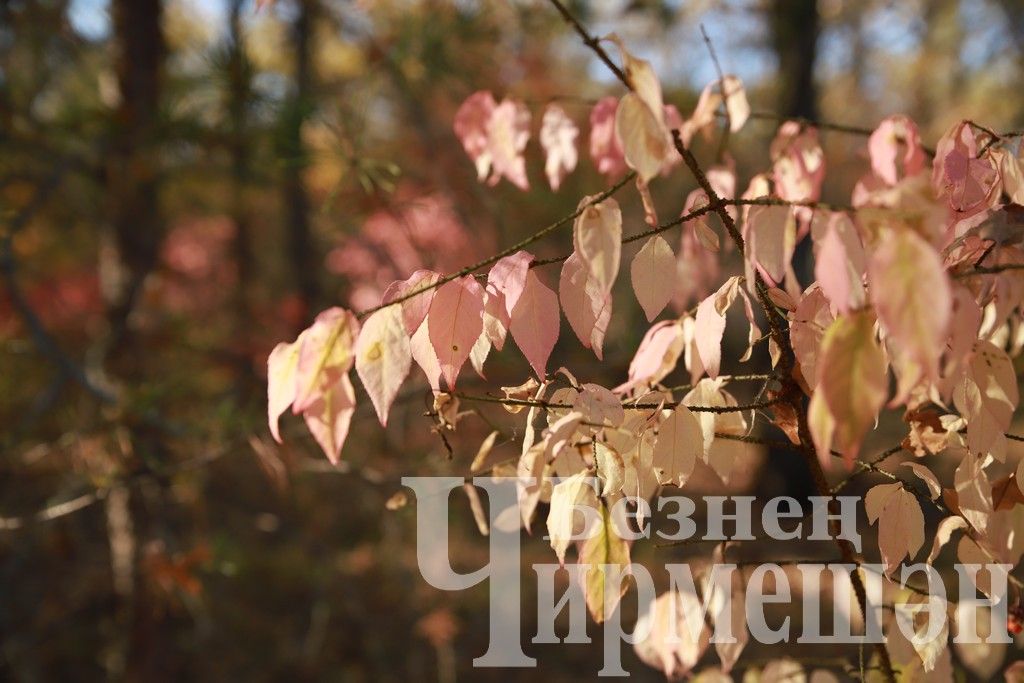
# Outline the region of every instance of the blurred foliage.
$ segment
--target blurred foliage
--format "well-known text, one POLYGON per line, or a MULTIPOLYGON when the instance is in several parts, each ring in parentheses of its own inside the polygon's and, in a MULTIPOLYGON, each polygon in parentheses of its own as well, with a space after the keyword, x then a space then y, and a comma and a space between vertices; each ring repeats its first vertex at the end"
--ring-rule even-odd
MULTIPOLYGON (((1 514, 11 528, 0 531, 0 675, 9 680, 453 680, 453 667, 463 680, 574 680, 598 670, 600 635, 591 646, 530 648, 541 668, 519 674, 470 668, 486 646, 486 585, 458 595, 429 590, 415 569, 414 504, 392 512, 384 507, 404 473, 464 474, 489 423, 468 417, 453 440, 453 459, 429 429, 423 389, 404 394, 383 431, 363 395, 340 470, 332 472, 300 425, 286 417, 286 447, 273 445, 265 428, 263 369, 267 352, 325 306, 348 302, 363 283, 330 266, 332 255, 358 247, 354 260, 375 258, 373 225, 404 225, 413 204, 430 196, 451 205, 449 220, 465 247, 410 242, 418 263, 454 269, 571 212, 579 198, 604 186, 582 146, 580 167, 555 194, 546 189, 535 136, 527 156, 532 191, 481 185, 450 128, 460 101, 480 88, 525 99, 537 129, 543 104, 558 97, 586 134, 590 100, 618 90, 545 2, 283 0, 259 13, 241 0, 167 0, 161 22, 166 43, 154 129, 157 142, 147 154, 158 181, 159 253, 127 318, 129 336, 113 357, 101 351, 110 329, 111 191, 109 167, 123 97, 117 65, 121 41, 103 0, 0 0, 0 211, 4 285, 0 300, 1 514), (297 218, 284 188, 298 179, 311 237, 298 258, 293 248, 297 218), (82 509, 49 521, 33 520, 35 512, 78 499, 82 509), (302 73, 297 34, 303 19, 311 66, 302 73)), ((887 113, 902 111, 917 119, 929 144, 958 118, 973 117, 1000 131, 1024 118, 1022 12, 1013 0, 821 1, 815 72, 821 118, 869 127, 887 113)), ((755 110, 773 111, 783 74, 774 73, 768 3, 722 1, 573 3, 595 31, 617 31, 663 72, 669 100, 687 113, 713 72, 697 28, 704 21, 727 68, 745 78, 755 110)), ((581 380, 618 383, 645 328, 623 276, 601 373, 581 380)), ((846 198, 863 165, 863 139, 825 132, 829 172, 825 198, 846 198)), ((757 119, 730 144, 742 183, 764 165, 776 122, 757 119)), ((486 547, 460 499, 452 555, 466 568, 482 564, 486 547)), ((504 353, 489 361, 489 385, 519 384, 529 370, 523 360, 504 353)), ((675 211, 693 184, 681 172, 655 187, 659 206, 675 211)), ((552 364, 596 368, 565 328, 552 364)), ((736 486, 770 491, 787 485, 777 474, 751 471, 736 486)), ((526 561, 550 561, 550 552, 537 537, 526 540, 526 561)), ((567 233, 538 247, 540 257, 561 255, 568 245, 567 233)), ((628 653, 627 660, 640 680, 661 680, 628 653)), ((497 461, 515 454, 505 439, 491 456, 497 461)), ((629 199, 626 218, 640 227, 643 215, 629 199)), ((511 432, 504 415, 491 411, 486 418, 511 432)))

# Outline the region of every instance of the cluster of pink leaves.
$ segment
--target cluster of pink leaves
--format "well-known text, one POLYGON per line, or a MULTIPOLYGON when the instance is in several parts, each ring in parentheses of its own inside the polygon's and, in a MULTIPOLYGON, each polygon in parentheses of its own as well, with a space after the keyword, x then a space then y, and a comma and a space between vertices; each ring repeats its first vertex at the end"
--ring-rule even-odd
MULTIPOLYGON (((269 357, 269 418, 276 439, 278 418, 289 407, 302 416, 330 459, 337 462, 355 401, 348 373, 353 364, 383 423, 415 360, 434 390, 441 419, 454 428, 458 401, 450 394, 467 359, 480 375, 491 347, 502 350, 509 333, 537 375, 520 386, 504 388, 511 413, 528 407, 521 456, 513 472, 521 476, 519 519, 529 529, 539 501, 551 503, 547 523, 553 549, 563 562, 576 507, 593 507, 600 527, 592 540, 576 543, 580 561, 595 566, 629 563, 629 546, 608 512, 624 495, 650 499, 664 485, 684 486, 699 465, 727 481, 745 445, 728 437, 748 434, 752 425, 727 389, 720 353, 729 309, 739 299, 749 332, 747 352, 766 339, 774 366, 782 351, 760 331, 753 307, 756 281, 764 281, 770 303, 786 316, 796 361, 792 377, 811 398, 807 416, 815 447, 825 467, 840 453, 852 468, 883 407, 904 409, 909 430, 903 446, 923 460, 910 463, 907 470, 951 511, 936 533, 930 563, 957 529, 963 532, 957 555, 965 562, 991 557, 1015 566, 1024 551, 1024 520, 1019 471, 992 483, 988 471, 1007 470, 1006 433, 1019 400, 1012 358, 1024 348, 1020 311, 1024 293, 1024 252, 1021 248, 1024 160, 1010 140, 980 141, 975 126, 961 121, 944 134, 930 162, 913 121, 895 115, 882 121, 867 143, 871 167, 853 190, 851 210, 817 206, 826 165, 816 130, 791 121, 782 125, 770 147, 771 167, 753 177, 739 197, 735 172, 720 166, 707 173, 716 196, 751 201, 729 208, 745 243, 743 271, 702 296, 695 311, 654 323, 643 338, 623 383, 613 389, 577 381, 567 369, 548 376, 547 367, 563 312, 577 338, 600 359, 622 253, 622 212, 614 198, 583 197, 573 227, 573 253, 562 266, 557 293, 542 281, 531 254, 521 250, 495 262, 484 280, 423 270, 391 284, 361 327, 352 313, 331 308, 293 343, 279 345, 269 357), (814 247, 816 282, 803 288, 792 271, 796 244, 808 238, 814 247), (688 391, 680 400, 662 383, 682 362, 689 375, 688 391), (943 488, 936 473, 940 455, 958 462, 951 488, 943 488)), ((684 141, 714 127, 723 108, 733 131, 742 126, 748 110, 739 80, 729 77, 707 89, 691 118, 671 124, 651 65, 621 50, 632 90, 617 101, 607 97, 593 108, 590 151, 602 173, 634 169, 646 213, 652 213, 647 185, 675 163, 670 124, 684 141)), ((633 258, 632 286, 648 320, 655 320, 679 291, 697 292, 694 279, 717 277, 721 236, 700 214, 685 221, 679 257, 659 234, 652 235, 633 258)), ((526 189, 524 151, 529 135, 529 114, 523 104, 477 92, 460 108, 455 127, 480 176, 493 184, 503 177, 526 189)), ((878 523, 881 555, 889 573, 921 550, 925 537, 920 491, 892 474, 894 483, 873 487, 866 498, 869 520, 878 523)), ((561 110, 548 107, 541 136, 553 188, 575 164, 575 128, 561 110)), ((637 645, 642 658, 672 675, 687 674, 709 645, 704 636, 680 645, 655 640, 637 645)), ((950 668, 943 638, 905 648, 897 664, 936 674, 950 668)), ((599 621, 619 602, 605 592, 600 568, 583 575, 588 607, 599 621)), ((795 415, 774 409, 774 424, 797 442, 795 415)), ((684 217, 708 204, 710 197, 697 190, 685 200, 684 217)), ((646 618, 660 620, 663 603, 689 599, 670 593, 649 607, 646 618)), ((744 647, 719 652, 726 673, 744 647)), ((476 467, 494 442, 493 433, 481 448, 476 467)))
MULTIPOLYGON (((724 103, 732 131, 739 131, 749 116, 750 110, 742 83, 738 77, 730 75, 705 87, 691 117, 684 121, 675 105, 664 103, 660 86, 648 62, 633 57, 622 47, 627 72, 636 86, 635 91, 620 99, 610 96, 600 99, 590 111, 589 152, 597 170, 609 178, 621 176, 628 167, 636 169, 645 184, 656 176, 668 173, 681 162, 673 150, 670 129, 679 129, 686 144, 697 133, 710 135, 715 126, 718 111, 724 103)), ((507 98, 498 103, 490 91, 478 91, 464 101, 456 113, 454 129, 466 152, 476 166, 479 179, 495 186, 503 177, 521 189, 529 189, 524 153, 531 135, 531 113, 523 101, 507 98)), ((557 191, 565 177, 576 168, 578 161, 577 140, 581 131, 558 103, 547 104, 542 116, 539 137, 545 156, 545 173, 552 189, 557 191)))

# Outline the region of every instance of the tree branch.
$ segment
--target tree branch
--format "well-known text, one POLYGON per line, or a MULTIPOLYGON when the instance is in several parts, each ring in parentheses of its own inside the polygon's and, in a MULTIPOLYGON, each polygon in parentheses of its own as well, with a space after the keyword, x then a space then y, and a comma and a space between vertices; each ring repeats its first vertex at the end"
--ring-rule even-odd
POLYGON ((421 287, 389 302, 362 311, 356 314, 358 319, 362 319, 375 312, 391 306, 399 304, 423 293, 439 287, 457 278, 472 274, 477 271, 493 264, 505 257, 511 255, 537 241, 563 226, 571 223, 588 208, 603 201, 614 194, 636 176, 635 172, 630 172, 609 188, 578 208, 572 213, 552 223, 517 243, 484 260, 464 268, 456 272, 440 278, 435 282, 421 287))
MULTIPOLYGON (((699 406, 687 405, 680 401, 669 401, 654 403, 622 403, 622 409, 627 410, 656 410, 673 408, 684 404, 691 412, 703 412, 719 414, 742 412, 766 408, 780 402, 780 399, 769 399, 769 400, 733 406, 699 406)), ((475 402, 484 402, 511 406, 534 407, 546 410, 571 410, 574 406, 568 403, 558 403, 541 400, 509 398, 485 395, 473 395, 455 391, 450 394, 460 399, 475 402)))
POLYGON ((572 27, 581 38, 583 43, 590 48, 613 74, 628 88, 632 90, 632 86, 624 72, 614 62, 600 44, 600 40, 592 36, 585 28, 559 0, 550 0, 551 3, 561 15, 566 22, 572 27))

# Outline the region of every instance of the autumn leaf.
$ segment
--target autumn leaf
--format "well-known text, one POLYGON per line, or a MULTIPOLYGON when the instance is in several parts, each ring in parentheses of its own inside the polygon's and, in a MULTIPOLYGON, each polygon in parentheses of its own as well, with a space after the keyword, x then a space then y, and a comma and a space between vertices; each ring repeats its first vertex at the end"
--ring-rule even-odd
POLYGON ((684 405, 679 405, 658 425, 658 434, 653 453, 653 464, 662 474, 658 477, 662 483, 671 483, 682 488, 692 473, 698 458, 703 457, 704 441, 701 426, 694 414, 684 405))
POLYGON ((703 365, 709 377, 713 379, 718 376, 721 362, 721 346, 726 323, 726 312, 736 298, 739 284, 738 276, 726 281, 719 290, 702 301, 697 308, 694 333, 697 347, 703 365))
POLYGON ((683 326, 678 321, 666 320, 655 324, 645 334, 630 364, 628 372, 628 381, 614 390, 618 392, 627 392, 639 387, 648 387, 658 383, 674 370, 682 353, 684 344, 683 326))
POLYGON ((871 257, 868 268, 871 301, 878 315, 879 321, 897 352, 895 366, 900 386, 896 401, 901 402, 918 383, 925 380, 935 382, 938 378, 938 365, 951 318, 952 298, 950 283, 937 250, 911 230, 884 230, 880 238, 880 244, 871 257))
POLYGON ((633 289, 638 301, 643 309, 648 321, 655 319, 672 298, 676 267, 675 253, 666 241, 659 235, 654 235, 644 245, 633 259, 630 272, 633 289))
POLYGON ((493 109, 486 124, 487 146, 491 162, 491 174, 488 180, 489 185, 496 185, 503 176, 523 191, 528 190, 529 186, 523 153, 530 136, 530 125, 531 115, 525 104, 517 100, 505 99, 493 109))
POLYGON ((540 379, 546 376, 546 365, 558 337, 560 320, 558 299, 554 292, 541 282, 534 271, 530 270, 527 274, 524 288, 511 314, 510 323, 510 330, 517 344, 540 379))
MULTIPOLYGON (((780 283, 786 274, 786 269, 792 258, 796 240, 796 228, 791 208, 787 206, 752 206, 744 227, 744 235, 748 243, 748 262, 761 268, 774 283, 780 283)), ((748 274, 749 281, 753 281, 752 274, 748 274)))
POLYGON ((303 411, 333 386, 340 376, 348 372, 354 361, 354 343, 359 331, 359 324, 354 315, 345 309, 334 307, 320 313, 309 328, 301 334, 296 371, 296 388, 293 411, 297 414, 303 411))
POLYGON ((576 140, 580 131, 561 107, 553 103, 548 105, 543 115, 540 136, 540 141, 546 155, 545 164, 545 172, 552 190, 557 191, 566 175, 574 170, 578 161, 578 154, 576 148, 576 140))
POLYGON ((355 397, 354 390, 347 374, 342 374, 335 383, 324 388, 302 412, 305 423, 319 445, 333 464, 340 462, 340 454, 347 437, 352 416, 355 409, 355 397))
POLYGON ((614 97, 608 96, 601 99, 595 104, 590 113, 590 131, 589 147, 590 155, 599 173, 611 178, 622 175, 627 168, 622 147, 615 130, 615 122, 618 100, 614 97))
POLYGON ((579 253, 575 252, 564 262, 559 282, 559 300, 570 326, 585 348, 591 348, 600 361, 602 357, 602 345, 604 336, 611 313, 611 296, 601 291, 595 280, 589 277, 589 271, 579 253))
POLYGON ((686 676, 702 657, 710 642, 711 633, 704 621, 702 602, 696 594, 688 590, 663 592, 644 609, 638 621, 636 631, 648 633, 647 637, 634 644, 638 657, 647 664, 660 670, 671 680, 686 676))
POLYGON ((364 322, 355 347, 356 358, 355 363, 356 370, 374 406, 382 425, 386 425, 389 409, 410 369, 412 360, 410 340, 405 328, 401 309, 392 305, 375 312, 364 322))
POLYGON ((400 304, 402 312, 403 322, 408 335, 412 337, 425 319, 435 292, 433 286, 441 276, 437 273, 429 270, 417 270, 408 279, 392 282, 385 290, 382 296, 382 304, 388 304, 399 299, 404 299, 400 304), (416 292, 420 292, 407 299, 404 298, 416 292))
POLYGON ((887 366, 885 357, 875 338, 872 317, 865 312, 838 317, 825 332, 817 362, 817 386, 809 409, 811 431, 821 459, 827 464, 830 460, 830 450, 833 446, 843 454, 849 464, 856 457, 865 434, 872 426, 879 411, 884 405, 888 390, 887 366), (831 435, 824 418, 826 414, 832 421, 831 435))
POLYGON ((296 381, 300 340, 290 343, 279 343, 273 350, 268 358, 268 419, 270 431, 276 442, 282 443, 279 428, 279 417, 294 403, 296 392, 296 381))
POLYGON ((617 587, 610 582, 615 578, 606 567, 616 567, 611 571, 622 572, 630 565, 629 544, 619 536, 615 529, 610 513, 605 505, 601 504, 595 532, 583 541, 579 553, 579 563, 589 565, 589 569, 583 576, 585 597, 590 614, 596 623, 602 623, 616 608, 627 587, 627 583, 623 579, 617 587))
POLYGON ((483 289, 471 275, 448 281, 438 289, 431 304, 427 319, 429 338, 440 365, 441 373, 450 389, 454 388, 459 371, 469 357, 472 348, 483 330, 483 289))
POLYGON ((566 550, 573 539, 582 537, 584 533, 589 533, 588 524, 595 524, 597 516, 597 509, 600 505, 597 495, 595 478, 584 471, 560 481, 552 488, 551 499, 547 522, 548 539, 558 558, 560 563, 564 565, 566 550))
POLYGON ((877 522, 879 531, 879 548, 888 573, 892 573, 906 556, 912 559, 924 544, 924 518, 916 496, 905 489, 902 483, 877 485, 868 491, 865 500, 865 507, 869 522, 873 524, 877 522))
POLYGON ((587 279, 602 295, 608 295, 617 276, 620 262, 622 231, 622 216, 618 203, 610 198, 595 204, 594 197, 584 197, 580 203, 581 214, 575 220, 573 229, 574 247, 587 271, 587 279))

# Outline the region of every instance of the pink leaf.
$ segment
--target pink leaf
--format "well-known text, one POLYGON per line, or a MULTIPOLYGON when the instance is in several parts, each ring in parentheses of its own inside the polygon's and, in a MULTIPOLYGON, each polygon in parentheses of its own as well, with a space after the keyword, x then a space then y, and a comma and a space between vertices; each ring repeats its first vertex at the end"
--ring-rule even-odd
POLYGON ((1009 428, 1019 401, 1019 393, 1013 362, 1004 350, 987 341, 977 340, 968 363, 955 387, 953 394, 954 405, 967 422, 966 446, 973 453, 988 453, 1000 460, 1006 460, 1007 438, 1005 433, 1009 428))
POLYGON ((608 389, 597 384, 587 383, 582 385, 573 403, 573 410, 583 415, 583 421, 592 425, 604 425, 614 428, 621 426, 625 418, 625 412, 618 396, 608 389))
POLYGON ((410 348, 413 359, 423 371, 431 388, 436 394, 440 389, 441 366, 429 336, 428 324, 425 320, 410 339, 410 348))
MULTIPOLYGON (((428 270, 417 270, 406 280, 392 282, 383 293, 382 303, 386 304, 433 285, 441 277, 438 273, 428 270)), ((435 289, 429 289, 413 296, 400 304, 402 310, 404 326, 408 335, 413 335, 427 315, 435 289)))
POLYGON ((780 128, 770 147, 770 153, 773 160, 773 175, 778 196, 789 201, 816 201, 820 196, 821 188, 825 172, 825 162, 824 153, 818 142, 817 132, 815 128, 805 127, 794 121, 786 121, 780 128))
POLYGON ((502 176, 524 191, 529 189, 523 153, 530 136, 530 114, 524 103, 515 100, 505 99, 493 111, 487 125, 488 147, 492 162, 491 176, 488 181, 491 186, 496 185, 502 176))
POLYGON ((775 284, 781 282, 792 257, 795 246, 795 223, 789 206, 752 206, 743 230, 748 241, 748 258, 768 275, 775 284))
POLYGON ((925 483, 929 491, 930 496, 933 500, 937 500, 941 494, 942 488, 934 473, 925 466, 915 462, 905 462, 900 465, 910 468, 915 475, 925 483))
POLYGON ((589 147, 591 156, 597 168, 598 172, 608 177, 617 177, 623 174, 627 168, 622 148, 615 131, 615 118, 618 102, 615 97, 609 96, 603 98, 596 103, 590 114, 590 122, 591 130, 589 147))
POLYGON ((427 318, 429 338, 439 361, 442 374, 449 389, 454 389, 459 371, 469 357, 473 346, 483 330, 483 289, 471 275, 451 280, 439 288, 434 296, 427 318))
POLYGON ((756 342, 761 338, 761 330, 757 324, 750 297, 745 290, 741 288, 736 288, 742 299, 744 312, 748 322, 748 347, 740 359, 740 362, 746 362, 751 358, 756 342))
POLYGON ((682 325, 678 321, 668 320, 654 324, 645 334, 630 364, 627 383, 615 389, 624 392, 640 386, 650 386, 659 382, 675 368, 683 349, 684 341, 682 325))
POLYGON ((689 478, 693 471, 698 458, 703 458, 704 449, 702 428, 700 422, 686 406, 680 404, 658 425, 658 433, 653 452, 653 465, 660 470, 659 482, 669 483, 682 487, 689 478))
POLYGON ((535 257, 527 251, 521 250, 511 255, 504 257, 493 265, 488 275, 488 287, 492 286, 503 295, 507 314, 511 314, 525 287, 530 266, 535 257))
POLYGON ((355 362, 356 370, 374 406, 382 425, 386 425, 388 413, 402 383, 408 375, 412 360, 410 339, 405 329, 401 310, 396 305, 379 310, 371 315, 364 323, 355 347, 356 358, 355 362))
POLYGON ((655 114, 636 93, 627 93, 621 100, 616 112, 615 131, 621 142, 627 164, 637 171, 639 177, 646 183, 659 174, 666 159, 672 151, 668 132, 663 120, 664 114, 661 109, 655 114))
POLYGON ((601 351, 604 337, 611 314, 612 302, 610 294, 606 295, 600 291, 593 280, 588 277, 588 271, 581 257, 576 251, 563 264, 559 285, 559 299, 566 317, 575 333, 585 348, 592 348, 599 360, 602 356, 601 351))
POLYGON ((742 81, 737 75, 725 75, 720 84, 730 122, 730 130, 734 133, 741 129, 749 117, 751 111, 742 81))
POLYGON ((300 335, 300 340, 296 376, 296 393, 292 412, 297 414, 303 411, 325 391, 336 383, 341 375, 346 374, 354 362, 353 345, 359 330, 359 322, 352 313, 344 309, 333 307, 320 313, 310 327, 300 335))
POLYGON ((296 393, 296 376, 300 341, 289 343, 281 343, 276 346, 268 357, 268 420, 271 433, 276 442, 282 443, 279 431, 279 418, 294 401, 296 393))
POLYGON ((725 312, 735 299, 738 288, 738 277, 732 277, 715 293, 703 300, 697 308, 694 333, 698 352, 702 363, 709 377, 713 379, 718 377, 721 360, 721 345, 726 323, 725 312))
POLYGON ((560 278, 559 289, 559 297, 563 310, 570 325, 585 348, 591 348, 591 336, 597 321, 593 297, 587 289, 587 272, 586 265, 576 251, 563 264, 560 278))
POLYGON ((868 312, 860 312, 839 317, 830 325, 823 338, 816 364, 817 384, 809 409, 811 429, 820 458, 826 463, 831 461, 830 452, 832 445, 841 452, 851 466, 867 431, 872 427, 888 393, 888 378, 886 358, 875 337, 873 319, 868 312))
POLYGON ((675 255, 668 243, 659 235, 654 235, 644 245, 634 258, 631 265, 631 279, 634 291, 639 302, 644 311, 648 321, 652 321, 665 308, 672 296, 676 268, 675 255))
POLYGON ((913 558, 924 544, 924 520, 920 505, 915 495, 904 489, 902 483, 877 485, 868 491, 865 502, 869 523, 878 522, 879 532, 879 548, 886 571, 890 573, 899 566, 904 557, 913 558))
POLYGON ((493 95, 487 91, 478 91, 467 98, 457 111, 454 122, 454 129, 465 150, 476 166, 478 177, 481 181, 486 178, 490 170, 492 157, 489 142, 488 125, 496 106, 493 95))
POLYGON ((471 350, 469 359, 474 371, 483 379, 487 379, 484 370, 484 364, 492 346, 490 340, 485 331, 478 337, 471 350))
POLYGON ((925 159, 917 126, 912 120, 902 114, 885 118, 870 136, 868 146, 872 169, 876 175, 889 185, 895 185, 901 177, 908 177, 918 174, 924 169, 925 159))
POLYGON ((815 276, 824 294, 840 313, 861 306, 864 301, 864 292, 860 274, 856 272, 847 254, 846 248, 836 229, 828 227, 823 238, 820 242, 815 264, 815 276))
POLYGON ((705 611, 701 601, 689 586, 684 589, 666 592, 644 607, 639 619, 637 631, 647 635, 633 646, 639 658, 647 664, 663 671, 667 679, 683 679, 701 658, 709 645, 711 633, 704 621, 705 611))
POLYGON ((549 104, 543 116, 540 134, 540 142, 546 153, 545 171, 552 189, 557 191, 564 177, 574 170, 578 161, 576 141, 580 131, 559 105, 549 104))
POLYGON ((488 274, 487 293, 484 312, 484 330, 491 342, 498 350, 502 350, 510 322, 511 313, 523 290, 530 265, 534 258, 529 252, 519 251, 496 262, 488 274))
POLYGON ((937 381, 938 365, 947 335, 952 314, 952 290, 938 251, 915 232, 907 228, 883 230, 869 265, 870 296, 881 323, 896 350, 895 365, 899 368, 900 390, 896 400, 902 401, 921 380, 937 381))
MULTIPOLYGON (((709 251, 718 252, 720 248, 720 241, 717 234, 707 223, 707 213, 683 222, 684 232, 688 228, 692 228, 695 236, 703 248, 709 251)), ((690 192, 684 205, 682 216, 688 215, 707 206, 709 202, 707 194, 702 189, 697 189, 690 192)))
POLYGON ((716 254, 702 247, 694 231, 685 228, 681 234, 677 265, 677 271, 674 281, 673 305, 679 312, 689 307, 691 303, 707 295, 712 289, 715 283, 719 281, 720 265, 716 254))
POLYGON ((979 532, 984 533, 988 525, 988 519, 992 512, 992 486, 985 471, 985 464, 986 456, 977 456, 968 452, 953 474, 953 485, 956 490, 956 503, 964 516, 979 532))
POLYGON ((335 383, 325 388, 302 413, 308 428, 331 462, 336 465, 340 460, 340 454, 348 433, 351 419, 355 409, 355 397, 352 385, 347 374, 341 374, 335 383))
POLYGON ((484 333, 493 346, 500 351, 503 347, 510 322, 510 316, 506 308, 504 295, 488 283, 485 292, 484 315, 484 333))
POLYGON ((959 214, 958 218, 964 218, 979 212, 998 201, 999 174, 988 157, 977 158, 977 144, 970 124, 963 120, 953 126, 940 140, 936 147, 936 153, 933 164, 933 185, 938 193, 947 197, 950 208, 959 214))
POLYGON ((544 285, 532 270, 527 273, 526 284, 511 314, 510 330, 516 342, 539 377, 543 379, 546 374, 546 363, 558 337, 560 320, 558 300, 554 292, 544 285))
POLYGON ((612 296, 609 292, 597 301, 596 310, 597 312, 594 327, 591 333, 590 346, 598 360, 603 360, 603 342, 606 335, 612 312, 612 296))
POLYGON ((665 121, 665 110, 660 83, 650 63, 631 54, 615 33, 607 37, 618 45, 624 65, 624 72, 633 91, 622 97, 616 113, 615 131, 622 146, 627 163, 638 172, 639 179, 644 183, 648 182, 663 169, 671 151, 671 141, 665 121))
POLYGON ((574 246, 587 268, 587 279, 604 295, 608 295, 617 276, 620 262, 622 231, 622 215, 618 204, 614 199, 610 198, 596 204, 589 204, 595 197, 584 197, 579 204, 585 207, 574 222, 574 246))
POLYGON ((702 91, 691 117, 686 121, 681 131, 684 144, 689 145, 693 135, 699 131, 707 137, 712 133, 717 112, 722 102, 721 93, 717 92, 715 86, 719 82, 715 81, 706 85, 702 91))
POLYGON ((790 323, 791 342, 804 379, 809 387, 814 388, 817 381, 817 360, 821 343, 824 333, 834 319, 827 300, 819 287, 812 286, 805 293, 795 310, 790 323))

